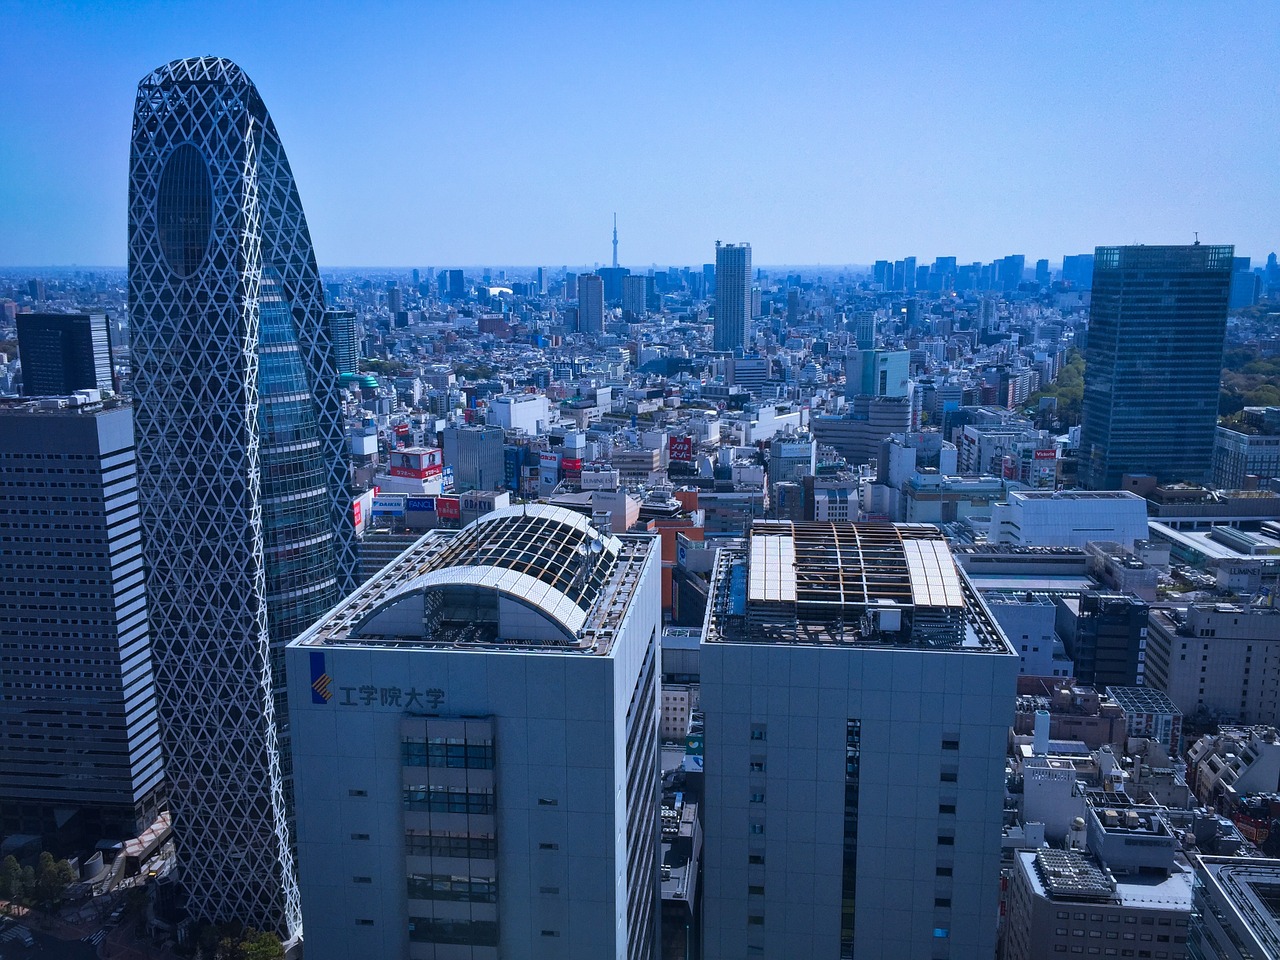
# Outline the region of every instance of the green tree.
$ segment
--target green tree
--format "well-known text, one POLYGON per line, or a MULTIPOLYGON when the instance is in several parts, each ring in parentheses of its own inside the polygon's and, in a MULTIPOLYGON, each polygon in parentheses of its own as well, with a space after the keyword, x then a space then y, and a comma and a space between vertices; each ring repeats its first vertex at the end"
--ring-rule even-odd
POLYGON ((34 895, 37 902, 50 906, 60 902, 68 888, 76 879, 74 870, 67 860, 56 860, 50 852, 44 851, 39 856, 35 876, 35 886, 34 895))
POLYGON ((22 868, 14 855, 8 855, 0 863, 0 898, 13 900, 21 898, 23 894, 22 881, 22 868))
POLYGON ((241 954, 244 960, 283 960, 285 955, 283 947, 279 939, 269 932, 262 932, 249 928, 240 944, 241 954))

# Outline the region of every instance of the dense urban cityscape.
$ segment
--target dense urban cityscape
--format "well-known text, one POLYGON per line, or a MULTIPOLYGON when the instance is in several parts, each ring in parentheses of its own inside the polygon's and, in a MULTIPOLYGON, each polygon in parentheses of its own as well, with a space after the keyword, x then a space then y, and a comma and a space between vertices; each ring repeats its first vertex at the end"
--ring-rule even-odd
POLYGON ((499 958, 1025 960, 1071 955, 1193 960, 1280 958, 1280 262, 1223 236, 1014 253, 991 260, 890 251, 866 264, 774 265, 768 236, 705 237, 702 262, 639 265, 628 257, 627 217, 599 210, 598 261, 552 265, 321 266, 283 137, 245 65, 201 55, 160 65, 137 83, 129 141, 127 267, 0 268, 0 957, 487 960, 499 958))

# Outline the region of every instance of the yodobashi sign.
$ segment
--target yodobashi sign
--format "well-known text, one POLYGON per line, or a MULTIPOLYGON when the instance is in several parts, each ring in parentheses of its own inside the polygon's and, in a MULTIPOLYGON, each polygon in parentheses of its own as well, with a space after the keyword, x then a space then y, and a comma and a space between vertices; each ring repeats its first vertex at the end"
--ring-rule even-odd
POLYGON ((688 435, 682 436, 672 436, 669 440, 669 459, 684 462, 691 462, 693 458, 693 437, 688 435))
POLYGON ((373 498, 372 505, 372 511, 375 516, 382 515, 403 516, 406 508, 406 497, 402 494, 382 494, 373 498))

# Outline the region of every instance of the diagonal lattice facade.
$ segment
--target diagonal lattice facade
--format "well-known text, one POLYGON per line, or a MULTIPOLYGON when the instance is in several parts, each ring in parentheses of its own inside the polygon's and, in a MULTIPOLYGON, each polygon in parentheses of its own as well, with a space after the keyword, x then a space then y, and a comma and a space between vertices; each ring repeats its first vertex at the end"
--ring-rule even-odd
POLYGON ((352 586, 354 547, 335 359, 309 233, 286 156, 256 88, 239 67, 223 58, 203 57, 171 62, 140 81, 131 144, 129 207, 129 293, 138 457, 156 670, 181 878, 197 920, 245 922, 289 936, 301 926, 290 839, 290 777, 283 648, 352 586))

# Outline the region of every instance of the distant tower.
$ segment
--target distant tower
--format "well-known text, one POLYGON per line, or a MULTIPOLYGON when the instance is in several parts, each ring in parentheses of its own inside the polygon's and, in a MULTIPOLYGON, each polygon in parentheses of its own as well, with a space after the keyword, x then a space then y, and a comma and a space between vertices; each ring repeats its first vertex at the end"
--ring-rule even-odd
POLYGON ((717 240, 715 275, 715 308, 713 348, 718 351, 730 351, 744 347, 749 339, 748 333, 752 314, 751 283, 751 244, 722 244, 717 240))
POLYGON ((612 266, 616 269, 618 266, 618 241, 616 221, 616 211, 613 216, 614 217, 612 241, 613 251, 613 259, 612 266))
POLYGON ((1080 483, 1087 490, 1119 489, 1124 474, 1155 474, 1162 483, 1206 480, 1211 468, 1234 247, 1198 245, 1099 247, 1095 251, 1080 443, 1080 483))

